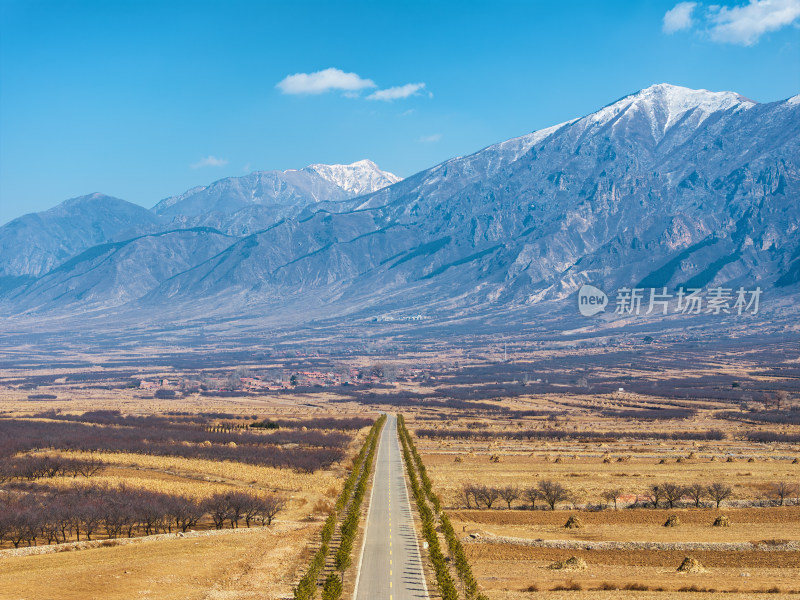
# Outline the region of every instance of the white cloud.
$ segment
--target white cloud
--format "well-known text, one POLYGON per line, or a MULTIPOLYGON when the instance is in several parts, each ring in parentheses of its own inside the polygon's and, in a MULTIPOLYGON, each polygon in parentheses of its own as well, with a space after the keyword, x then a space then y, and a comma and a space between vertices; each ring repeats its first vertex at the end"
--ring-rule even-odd
POLYGON ((793 23, 800 17, 800 0, 751 0, 747 5, 728 7, 711 6, 709 10, 708 18, 711 24, 710 34, 712 40, 719 42, 738 44, 749 46, 755 44, 763 34, 780 29, 793 23))
POLYGON ((423 143, 432 143, 440 141, 442 138, 442 134, 438 133, 430 135, 419 137, 419 141, 423 143))
POLYGON ((352 93, 367 88, 378 87, 371 79, 364 79, 355 73, 348 73, 336 68, 330 68, 312 73, 297 73, 286 77, 276 85, 284 94, 319 94, 334 90, 339 90, 352 93))
POLYGON ((694 23, 692 14, 696 6, 696 2, 680 2, 670 10, 666 12, 663 18, 663 23, 662 30, 666 33, 670 34, 682 30, 690 28, 694 23))
POLYGON ((376 91, 366 97, 369 100, 373 100, 390 101, 398 99, 403 99, 418 94, 421 90, 425 88, 425 83, 410 83, 402 86, 398 86, 376 91))
POLYGON ((203 158, 197 162, 190 165, 190 168, 195 169, 206 167, 219 167, 224 166, 228 164, 228 159, 218 158, 210 155, 204 158, 203 158))

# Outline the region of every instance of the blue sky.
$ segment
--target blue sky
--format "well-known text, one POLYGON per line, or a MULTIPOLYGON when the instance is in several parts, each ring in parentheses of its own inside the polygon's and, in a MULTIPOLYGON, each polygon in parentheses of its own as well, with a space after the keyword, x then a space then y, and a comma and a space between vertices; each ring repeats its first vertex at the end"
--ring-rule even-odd
POLYGON ((99 191, 150 207, 163 198, 218 179, 257 170, 298 168, 314 162, 347 163, 366 158, 404 177, 456 155, 588 113, 633 91, 661 82, 714 90, 734 90, 763 103, 800 93, 800 0, 742 0, 731 2, 618 1, 344 2, 64 1, 0 0, 0 224, 27 212, 47 209, 68 198, 99 191))

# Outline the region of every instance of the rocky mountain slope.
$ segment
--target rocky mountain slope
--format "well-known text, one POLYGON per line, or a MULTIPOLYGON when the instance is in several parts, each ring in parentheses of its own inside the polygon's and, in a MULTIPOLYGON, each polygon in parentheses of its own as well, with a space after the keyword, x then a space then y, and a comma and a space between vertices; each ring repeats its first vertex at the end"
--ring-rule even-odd
POLYGON ((800 97, 762 105, 730 92, 710 92, 660 84, 625 97, 588 116, 489 147, 469 156, 456 158, 370 193, 362 191, 386 183, 381 177, 347 187, 336 182, 338 175, 315 166, 296 172, 260 174, 219 182, 158 204, 154 213, 176 225, 219 225, 220 232, 202 234, 226 248, 191 260, 170 246, 182 237, 178 234, 154 244, 132 244, 126 260, 144 265, 176 257, 174 269, 163 270, 132 290, 125 286, 124 254, 116 252, 96 266, 82 259, 81 270, 63 281, 51 273, 1 298, 6 311, 72 310, 86 302, 88 290, 96 307, 125 305, 132 311, 184 306, 189 314, 261 314, 268 305, 270 312, 309 310, 307 316, 423 313, 435 317, 489 309, 524 308, 543 301, 563 301, 586 282, 610 291, 623 286, 760 286, 795 295, 800 277, 799 207, 796 201, 800 187, 800 97), (116 284, 98 288, 97 278, 109 279, 101 269, 114 270, 116 284))
POLYGON ((130 237, 155 226, 159 219, 150 212, 138 205, 117 198, 96 193, 86 196, 70 199, 47 211, 25 215, 10 222, 0 228, 0 277, 40 276, 85 249, 114 239, 118 236, 130 237))
POLYGON ((172 226, 211 226, 235 235, 242 235, 263 229, 286 217, 297 216, 305 209, 321 203, 337 202, 376 191, 397 182, 400 178, 391 173, 380 170, 376 164, 368 160, 363 160, 347 165, 334 165, 314 164, 299 170, 275 171, 258 171, 242 177, 222 179, 209 185, 191 189, 183 194, 162 200, 152 209, 156 214, 171 221, 172 226))

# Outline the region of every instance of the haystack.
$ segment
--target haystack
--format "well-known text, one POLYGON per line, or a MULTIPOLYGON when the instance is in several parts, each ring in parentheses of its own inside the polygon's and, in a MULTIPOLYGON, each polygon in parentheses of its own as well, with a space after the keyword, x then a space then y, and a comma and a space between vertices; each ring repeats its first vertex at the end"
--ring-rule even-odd
POLYGON ((577 516, 571 515, 568 519, 564 526, 564 527, 569 529, 580 528, 584 527, 584 525, 577 516))
POLYGON ((573 556, 564 561, 558 561, 550 565, 549 568, 553 570, 576 571, 582 571, 587 569, 588 567, 587 563, 580 557, 573 556))
POLYGON ((667 520, 664 524, 663 526, 666 527, 675 527, 680 525, 680 521, 678 517, 678 516, 673 514, 669 516, 667 520))
POLYGON ((703 573, 707 571, 699 561, 691 557, 686 556, 677 571, 683 573, 703 573))
POLYGON ((725 515, 718 515, 713 523, 713 527, 730 527, 730 522, 729 518, 725 515))

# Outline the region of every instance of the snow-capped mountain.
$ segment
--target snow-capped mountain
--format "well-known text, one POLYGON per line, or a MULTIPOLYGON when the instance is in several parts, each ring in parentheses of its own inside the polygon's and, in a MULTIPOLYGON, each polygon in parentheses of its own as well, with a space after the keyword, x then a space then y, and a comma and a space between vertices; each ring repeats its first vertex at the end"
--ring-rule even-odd
POLYGON ((245 176, 226 178, 206 186, 196 187, 182 194, 162 200, 152 209, 156 214, 183 226, 210 226, 235 234, 247 233, 265 228, 285 217, 298 215, 307 207, 326 202, 338 202, 379 190, 400 180, 396 175, 383 171, 372 161, 362 160, 348 165, 334 165, 314 164, 298 170, 274 171, 257 171, 245 176))
POLYGON ((324 179, 336 185, 351 197, 359 196, 373 192, 398 182, 401 178, 389 172, 383 171, 373 162, 369 160, 361 160, 348 165, 341 165, 313 164, 302 170, 315 173, 324 179))
MULTIPOLYGON (((270 207, 271 225, 239 231, 221 251, 142 287, 140 296, 124 305, 134 313, 146 308, 149 314, 176 307, 185 315, 299 314, 298 319, 410 311, 445 317, 482 310, 520 310, 542 301, 562 301, 584 283, 596 283, 607 289, 635 286, 757 286, 797 295, 800 279, 800 205, 800 105, 796 98, 762 105, 730 92, 710 92, 660 84, 625 97, 589 115, 489 147, 468 156, 456 158, 366 194, 353 183, 348 189, 335 168, 281 172, 224 180, 160 204, 159 215, 191 215, 195 219, 270 207), (312 201, 281 214, 280 206, 295 206, 298 188, 312 201), (317 194, 324 184, 334 186, 342 196, 317 194)), ((69 309, 81 303, 80 286, 94 290, 99 271, 90 267, 69 277, 70 295, 56 294, 60 281, 51 274, 1 300, 7 311, 69 309), (53 281, 49 300, 42 303, 41 280, 53 281)), ((96 307, 104 307, 103 293, 92 295, 96 307)), ((141 263, 148 264, 153 248, 148 246, 141 263)), ((168 244, 158 250, 168 256, 168 244)))
POLYGON ((298 216, 307 206, 327 202, 338 202, 381 189, 400 180, 396 175, 383 171, 372 161, 362 160, 349 165, 332 165, 314 164, 299 170, 254 172, 244 177, 226 178, 161 201, 150 211, 138 205, 98 193, 68 200, 47 211, 25 215, 0 227, 0 290, 20 285, 34 277, 42 275, 92 246, 122 241, 138 235, 185 228, 209 227, 234 235, 243 235, 266 228, 288 216, 298 216))

